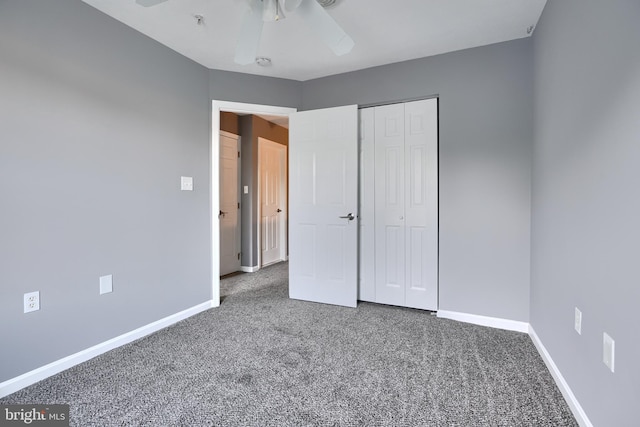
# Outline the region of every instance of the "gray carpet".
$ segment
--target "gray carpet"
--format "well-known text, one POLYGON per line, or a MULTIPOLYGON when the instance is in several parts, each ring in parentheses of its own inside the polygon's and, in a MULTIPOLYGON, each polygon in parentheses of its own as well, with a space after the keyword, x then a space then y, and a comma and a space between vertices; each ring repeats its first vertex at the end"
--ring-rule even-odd
POLYGON ((221 307, 212 309, 135 342, 112 351, 1 399, 0 404, 25 403, 70 403, 73 426, 523 426, 573 426, 577 425, 528 335, 482 327, 437 318, 423 311, 364 303, 353 309, 289 300, 285 262, 254 273, 231 277, 223 281, 221 307))

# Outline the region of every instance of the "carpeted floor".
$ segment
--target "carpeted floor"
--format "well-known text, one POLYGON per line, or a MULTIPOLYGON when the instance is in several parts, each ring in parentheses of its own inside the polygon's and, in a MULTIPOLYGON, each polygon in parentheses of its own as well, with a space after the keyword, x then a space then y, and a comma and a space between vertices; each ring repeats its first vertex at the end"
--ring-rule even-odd
POLYGON ((1 399, 0 403, 67 403, 71 405, 71 426, 478 426, 578 426, 528 335, 482 327, 437 318, 423 311, 360 302, 357 310, 288 299, 286 262, 262 269, 258 273, 233 276, 223 281, 221 305, 135 342, 112 351, 1 399))

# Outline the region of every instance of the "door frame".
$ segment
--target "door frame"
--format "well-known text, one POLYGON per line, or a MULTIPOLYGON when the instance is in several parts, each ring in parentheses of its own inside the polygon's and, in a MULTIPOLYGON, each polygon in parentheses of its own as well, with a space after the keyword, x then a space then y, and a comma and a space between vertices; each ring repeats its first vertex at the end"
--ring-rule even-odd
MULTIPOLYGON (((285 204, 283 211, 285 215, 282 215, 280 219, 280 238, 281 242, 280 253, 280 257, 283 262, 287 259, 287 234, 286 227, 288 216, 288 204, 287 183, 288 175, 287 171, 288 153, 288 146, 262 137, 258 137, 258 195, 257 193, 259 218, 261 218, 262 203, 261 205, 262 195, 261 177, 262 173, 262 165, 260 153, 264 145, 276 145, 280 151, 282 149, 281 156, 284 156, 283 161, 284 168, 281 172, 280 191, 281 198, 285 204)), ((260 250, 262 241, 262 221, 258 221, 257 230, 259 249, 257 255, 258 267, 262 269, 262 250, 260 250)))
POLYGON ((210 244, 211 252, 211 307, 218 307, 220 304, 220 280, 219 276, 220 270, 219 266, 220 256, 219 246, 220 244, 220 229, 217 214, 220 210, 219 201, 219 172, 220 164, 219 160, 220 140, 219 136, 220 128, 220 112, 230 112, 248 114, 254 114, 277 115, 286 116, 297 111, 296 108, 244 103, 216 100, 212 100, 212 110, 210 158, 210 216, 211 238, 210 244))

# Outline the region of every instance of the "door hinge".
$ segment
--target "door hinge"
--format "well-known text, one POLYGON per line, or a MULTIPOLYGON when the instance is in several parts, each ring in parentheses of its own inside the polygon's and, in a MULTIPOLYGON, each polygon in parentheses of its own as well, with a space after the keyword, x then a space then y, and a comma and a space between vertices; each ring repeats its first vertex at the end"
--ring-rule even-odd
POLYGON ((238 201, 238 205, 237 203, 238 206, 238 209, 240 209, 240 204, 238 201))
POLYGON ((240 158, 240 152, 239 151, 237 152, 238 158, 240 158))
POLYGON ((240 253, 237 254, 237 259, 240 260, 240 253))

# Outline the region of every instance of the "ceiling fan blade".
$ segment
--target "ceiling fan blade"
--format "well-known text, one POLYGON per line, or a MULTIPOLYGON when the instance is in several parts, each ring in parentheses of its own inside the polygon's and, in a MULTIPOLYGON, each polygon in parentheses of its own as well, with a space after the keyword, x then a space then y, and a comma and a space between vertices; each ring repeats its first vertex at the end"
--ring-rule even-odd
POLYGON ((166 0, 136 0, 136 3, 144 7, 149 7, 154 6, 161 3, 168 1, 166 0))
POLYGON ((261 36, 263 25, 262 17, 263 13, 262 4, 261 0, 250 0, 250 9, 246 12, 242 22, 236 48, 234 62, 241 65, 247 65, 255 62, 261 36))
POLYGON ((326 11, 316 0, 302 0, 296 11, 322 40, 326 44, 331 48, 336 55, 340 56, 349 53, 352 49, 355 43, 351 38, 326 11))

